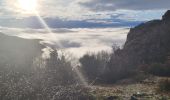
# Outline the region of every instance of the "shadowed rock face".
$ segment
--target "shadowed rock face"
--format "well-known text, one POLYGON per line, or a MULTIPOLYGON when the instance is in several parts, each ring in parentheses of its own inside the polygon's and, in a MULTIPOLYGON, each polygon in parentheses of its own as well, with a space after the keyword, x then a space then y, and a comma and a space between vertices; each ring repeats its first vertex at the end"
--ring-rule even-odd
POLYGON ((162 62, 166 60, 168 55, 170 52, 170 15, 170 11, 167 11, 163 16, 162 20, 155 20, 144 23, 136 27, 131 29, 127 37, 127 40, 125 44, 124 49, 123 50, 125 54, 126 52, 128 56, 133 56, 136 58, 138 58, 137 61, 139 64, 142 63, 147 63, 158 62, 162 62))
POLYGON ((0 66, 8 65, 9 66, 15 66, 15 67, 19 66, 23 67, 27 66, 31 66, 32 63, 35 58, 36 57, 42 54, 41 50, 43 47, 43 46, 39 44, 39 40, 32 40, 22 39, 17 37, 9 36, 2 34, 0 34, 0 66))
POLYGON ((169 10, 163 15, 162 19, 165 20, 170 20, 170 10, 169 10))
POLYGON ((166 61, 167 57, 170 53, 170 11, 167 11, 163 16, 162 20, 155 20, 144 23, 137 26, 129 30, 131 31, 128 33, 127 40, 123 48, 123 49, 117 51, 112 57, 109 65, 111 69, 116 70, 115 73, 119 73, 127 70, 136 70, 139 65, 145 64, 149 64, 155 62, 162 62, 166 61))

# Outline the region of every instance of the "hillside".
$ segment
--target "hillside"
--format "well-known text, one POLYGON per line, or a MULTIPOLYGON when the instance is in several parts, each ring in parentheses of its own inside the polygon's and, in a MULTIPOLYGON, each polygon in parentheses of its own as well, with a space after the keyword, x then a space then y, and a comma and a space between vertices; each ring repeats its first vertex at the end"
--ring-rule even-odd
POLYGON ((8 65, 6 64, 13 66, 29 66, 31 64, 32 64, 34 58, 38 56, 42 53, 41 50, 43 47, 43 46, 39 44, 39 40, 30 40, 19 38, 17 37, 4 35, 2 32, 0 35, 0 61, 1 67, 3 64, 8 65))
POLYGON ((163 16, 161 20, 154 20, 144 23, 141 24, 133 28, 131 28, 128 34, 127 39, 122 49, 118 48, 112 55, 108 65, 104 73, 106 73, 104 75, 100 77, 101 79, 105 81, 105 84, 95 85, 92 87, 91 92, 96 98, 96 100, 170 100, 169 87, 170 89, 170 77, 169 79, 170 67, 169 59, 170 53, 170 27, 169 29, 170 23, 170 10, 163 15, 163 16))

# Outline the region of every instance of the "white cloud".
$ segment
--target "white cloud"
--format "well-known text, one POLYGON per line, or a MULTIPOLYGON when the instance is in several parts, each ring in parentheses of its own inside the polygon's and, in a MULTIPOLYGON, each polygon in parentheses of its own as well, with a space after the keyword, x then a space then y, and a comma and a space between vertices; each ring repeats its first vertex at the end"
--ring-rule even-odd
POLYGON ((56 47, 73 52, 75 54, 81 55, 88 51, 96 51, 100 50, 105 49, 109 50, 113 42, 123 43, 126 38, 126 34, 129 29, 121 28, 109 28, 112 27, 116 27, 120 22, 120 27, 125 26, 123 23, 130 27, 134 23, 128 23, 131 21, 144 21, 154 19, 160 19, 162 14, 164 13, 166 9, 170 9, 170 1, 166 0, 38 0, 38 6, 37 10, 39 13, 50 27, 50 25, 58 29, 51 29, 55 34, 48 34, 46 30, 40 29, 29 29, 38 26, 34 19, 35 15, 34 13, 27 13, 23 11, 17 7, 17 0, 0 0, 0 26, 6 26, 4 27, 0 27, 0 31, 4 33, 9 35, 13 35, 29 39, 42 39, 44 43, 52 44, 56 47), (62 25, 67 28, 57 28, 62 25), (33 24, 33 27, 28 28, 26 27, 33 24), (18 28, 25 25, 24 29, 18 28), (115 26, 114 23, 118 23, 115 26), (12 26, 14 28, 8 28, 12 26), (66 29, 69 27, 71 29, 66 29))
MULTIPOLYGON (((37 0, 38 2, 37 13, 38 11, 40 15, 44 17, 57 17, 55 16, 62 18, 72 18, 76 17, 77 18, 82 17, 80 16, 84 13, 87 13, 88 11, 80 6, 77 2, 77 0, 37 0)), ((23 11, 23 9, 20 9, 19 5, 17 1, 18 0, 0 0, 1 4, 0 5, 0 9, 4 9, 2 11, 6 13, 8 15, 9 13, 9 16, 22 17, 35 16, 35 14, 31 12, 32 13, 26 12, 28 11, 23 11)))
MULTIPOLYGON (((38 6, 37 10, 42 17, 55 18, 61 18, 65 20, 75 20, 98 19, 107 19, 116 14, 122 14, 127 18, 131 15, 136 17, 135 15, 137 14, 142 15, 142 12, 139 13, 139 11, 148 10, 153 10, 155 11, 150 11, 150 13, 156 13, 160 14, 158 15, 163 14, 159 11, 156 10, 162 10, 163 13, 166 9, 170 9, 170 1, 164 0, 38 0, 38 6), (128 12, 124 12, 121 10, 124 10, 128 12), (134 10, 138 13, 133 13, 134 11, 134 10)), ((0 8, 1 14, 0 12, 1 18, 4 17, 4 18, 9 17, 19 18, 31 16, 35 16, 35 14, 33 13, 25 14, 25 11, 23 11, 17 7, 17 0, 0 0, 0 8)), ((146 16, 146 18, 150 17, 149 15, 145 14, 144 19, 146 16)), ((144 11, 144 12, 148 13, 145 11, 144 11)))
MULTIPOLYGON (((60 44, 60 50, 69 51, 75 55, 77 56, 81 56, 85 53, 89 51, 93 51, 95 52, 103 50, 107 50, 110 51, 113 43, 118 43, 123 44, 125 41, 127 33, 130 30, 126 28, 113 28, 95 29, 80 29, 82 28, 76 29, 59 29, 60 31, 57 32, 52 35, 45 33, 44 30, 38 29, 23 29, 7 28, 1 27, 0 30, 2 32, 9 35, 13 35, 24 38, 31 39, 42 39, 43 43, 47 43, 57 48, 60 44), (61 31, 62 30, 65 32, 63 34, 61 31), (64 31, 66 30, 70 30, 68 32, 64 31)), ((53 29, 56 31, 58 29, 53 29)))
POLYGON ((170 9, 170 1, 166 0, 106 0, 108 1, 104 0, 90 0, 88 1, 84 1, 80 2, 80 6, 81 5, 88 8, 93 11, 106 11, 121 10, 121 9, 126 10, 155 10, 166 9, 170 9))

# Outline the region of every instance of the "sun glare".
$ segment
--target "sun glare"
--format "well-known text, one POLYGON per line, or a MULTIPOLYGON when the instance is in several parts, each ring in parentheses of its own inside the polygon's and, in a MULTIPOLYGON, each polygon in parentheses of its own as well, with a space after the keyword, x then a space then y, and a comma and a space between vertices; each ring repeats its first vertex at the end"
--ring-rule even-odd
POLYGON ((19 5, 21 9, 28 11, 35 11, 37 6, 37 0, 18 0, 19 5))

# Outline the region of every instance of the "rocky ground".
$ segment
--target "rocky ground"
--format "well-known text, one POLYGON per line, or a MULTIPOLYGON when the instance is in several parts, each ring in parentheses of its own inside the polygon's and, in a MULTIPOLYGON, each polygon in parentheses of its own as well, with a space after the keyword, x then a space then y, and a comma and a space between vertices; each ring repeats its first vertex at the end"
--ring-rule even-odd
POLYGON ((158 92, 158 82, 160 79, 164 79, 161 77, 153 77, 140 82, 134 83, 130 83, 126 84, 126 83, 111 85, 103 85, 93 86, 90 88, 90 92, 96 99, 97 100, 170 100, 170 93, 166 93, 158 92))

